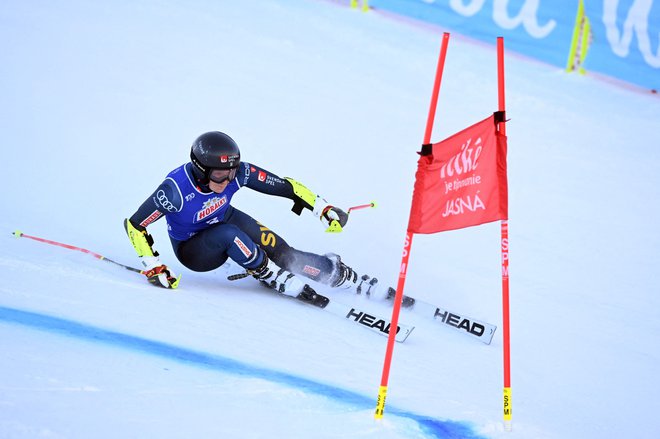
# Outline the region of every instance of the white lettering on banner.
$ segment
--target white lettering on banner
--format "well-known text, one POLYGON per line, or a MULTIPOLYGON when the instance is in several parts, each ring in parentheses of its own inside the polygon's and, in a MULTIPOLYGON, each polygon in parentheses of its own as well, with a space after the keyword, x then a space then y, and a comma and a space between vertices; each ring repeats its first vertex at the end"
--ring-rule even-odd
POLYGON ((451 215, 458 215, 463 214, 466 210, 473 212, 478 209, 487 210, 477 191, 473 198, 469 195, 448 200, 446 203, 444 212, 442 213, 442 217, 445 218, 451 215))
POLYGON ((454 174, 459 175, 466 173, 475 171, 478 166, 478 159, 481 153, 482 149, 481 145, 482 141, 480 137, 475 141, 475 147, 470 147, 472 140, 470 137, 461 147, 461 152, 449 159, 447 163, 442 165, 441 170, 441 178, 452 177, 454 174))
MULTIPOLYGON (((534 38, 540 39, 546 37, 553 31, 556 26, 556 20, 550 20, 543 25, 539 25, 537 16, 540 0, 526 0, 519 12, 517 16, 509 16, 507 11, 509 0, 494 0, 493 11, 493 21, 500 27, 504 29, 513 29, 522 24, 527 33, 534 38)), ((459 14, 468 17, 475 15, 483 8, 486 0, 469 0, 466 5, 464 0, 450 0, 450 8, 459 14)))
POLYGON ((456 179, 452 181, 448 182, 449 181, 444 181, 445 187, 445 195, 451 191, 457 191, 463 188, 468 186, 477 185, 481 183, 481 175, 473 175, 462 180, 456 179))
POLYGON ((527 33, 534 38, 540 39, 549 35, 556 26, 556 20, 550 20, 543 26, 539 25, 537 18, 537 13, 539 6, 539 0, 527 0, 521 9, 518 17, 509 17, 507 14, 507 4, 509 0, 494 0, 493 18, 496 24, 505 29, 513 29, 522 24, 527 33))
POLYGON ((648 30, 649 17, 653 0, 635 0, 629 10, 626 18, 622 25, 623 32, 620 32, 617 26, 617 12, 619 0, 604 0, 603 7, 603 23, 606 29, 606 36, 614 54, 624 58, 628 56, 634 32, 637 38, 639 49, 644 59, 651 67, 660 68, 660 43, 658 46, 658 53, 653 55, 648 30))
POLYGON ((465 6, 463 0, 450 0, 450 6, 453 10, 461 15, 469 17, 474 15, 478 13, 483 7, 485 0, 472 0, 465 6))

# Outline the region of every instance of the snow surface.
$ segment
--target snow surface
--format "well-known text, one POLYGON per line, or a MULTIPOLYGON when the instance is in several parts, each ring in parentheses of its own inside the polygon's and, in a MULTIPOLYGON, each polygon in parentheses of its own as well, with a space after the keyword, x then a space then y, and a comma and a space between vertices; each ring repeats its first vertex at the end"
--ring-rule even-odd
MULTIPOLYGON (((289 212, 291 202, 243 190, 234 203, 283 235, 295 247, 318 252, 336 251, 353 267, 392 285, 396 283, 419 146, 422 140, 442 31, 377 13, 361 13, 337 2, 253 0, 249 2, 175 1, 102 2, 29 0, 3 3, 0 13, 0 142, 4 166, 0 245, 0 438, 189 438, 193 437, 388 438, 657 438, 660 434, 658 364, 660 353, 659 236, 658 232, 660 99, 652 95, 616 87, 507 53, 506 70, 509 149, 513 433, 502 427, 502 333, 498 330, 490 347, 404 311, 401 320, 417 327, 408 340, 395 348, 384 420, 372 419, 387 339, 308 306, 271 295, 251 278, 231 283, 225 277, 239 270, 234 264, 206 274, 186 271, 172 255, 163 221, 150 228, 163 260, 184 277, 177 292, 154 288, 138 275, 80 253, 10 236, 15 230, 87 248, 119 262, 138 265, 121 225, 170 170, 186 161, 191 140, 207 130, 224 130, 240 143, 244 158, 283 176, 293 176, 341 207, 377 200, 379 208, 354 212, 344 233, 330 236, 308 212, 299 218, 289 212)), ((499 223, 414 239, 406 293, 501 326, 499 223)), ((452 34, 433 136, 435 142, 487 116, 497 107, 495 48, 452 34)), ((388 306, 318 288, 337 300, 389 316, 388 306)))

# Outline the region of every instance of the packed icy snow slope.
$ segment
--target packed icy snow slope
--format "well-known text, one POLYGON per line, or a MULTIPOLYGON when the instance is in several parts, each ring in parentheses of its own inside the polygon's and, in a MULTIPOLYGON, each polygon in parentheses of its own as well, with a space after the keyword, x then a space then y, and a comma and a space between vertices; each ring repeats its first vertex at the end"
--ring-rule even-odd
MULTIPOLYGON (((353 212, 344 233, 330 235, 308 211, 299 217, 290 212, 291 202, 243 190, 234 198, 235 204, 303 250, 340 253, 348 264, 391 285, 396 284, 419 146, 422 140, 442 32, 324 1, 181 2, 177 1, 100 2, 6 2, 0 10, 0 141, 4 166, 0 245, 0 438, 226 437, 359 438, 656 438, 660 432, 657 408, 660 314, 658 232, 660 99, 571 74, 507 53, 506 67, 509 156, 513 433, 502 431, 502 333, 489 346, 404 311, 400 320, 417 327, 406 342, 395 346, 385 417, 380 423, 372 419, 387 339, 319 310, 271 294, 251 278, 230 283, 226 277, 240 270, 233 264, 209 274, 189 272, 174 259, 163 220, 150 227, 163 261, 183 277, 177 292, 154 288, 139 275, 77 252, 11 236, 15 230, 87 248, 126 265, 139 264, 121 225, 172 169, 187 161, 192 140, 209 129, 227 132, 239 143, 245 160, 298 180, 342 208, 377 200, 378 208, 353 212)), ((449 233, 415 237, 405 293, 501 326, 499 223, 449 233)), ((495 49, 451 35, 433 138, 436 142, 496 111, 495 49)), ((315 286, 333 299, 389 316, 389 307, 315 286)))

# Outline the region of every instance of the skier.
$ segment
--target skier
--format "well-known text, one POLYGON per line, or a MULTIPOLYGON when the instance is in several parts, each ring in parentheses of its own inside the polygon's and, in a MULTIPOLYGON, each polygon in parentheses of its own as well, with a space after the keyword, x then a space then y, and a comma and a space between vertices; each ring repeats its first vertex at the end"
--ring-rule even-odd
POLYGON ((246 270, 240 277, 251 275, 279 292, 290 296, 313 300, 318 296, 311 287, 297 277, 300 275, 334 288, 342 288, 367 295, 374 296, 378 280, 367 275, 360 276, 335 254, 320 255, 295 249, 287 244, 283 238, 231 204, 232 197, 243 186, 265 194, 289 198, 294 202, 293 211, 299 215, 305 207, 327 227, 333 230, 341 230, 348 220, 348 215, 292 178, 281 178, 265 169, 241 160, 240 150, 235 141, 225 133, 215 131, 202 134, 193 142, 190 155, 191 160, 170 172, 165 179, 124 224, 127 234, 140 259, 149 283, 166 288, 177 288, 180 279, 160 259, 153 247, 153 239, 145 228, 164 216, 167 222, 169 236, 175 255, 185 267, 198 272, 211 271, 221 266, 230 258, 246 270))

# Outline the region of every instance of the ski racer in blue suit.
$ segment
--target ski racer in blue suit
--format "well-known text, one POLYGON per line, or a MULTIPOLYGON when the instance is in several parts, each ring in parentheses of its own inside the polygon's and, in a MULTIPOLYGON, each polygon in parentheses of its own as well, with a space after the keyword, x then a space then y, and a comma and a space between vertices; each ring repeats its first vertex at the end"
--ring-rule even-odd
POLYGON ((314 291, 297 276, 303 276, 334 288, 343 288, 367 295, 375 295, 377 280, 367 275, 360 276, 335 254, 320 255, 296 249, 288 245, 282 237, 247 214, 231 205, 231 199, 238 190, 244 187, 269 195, 284 197, 294 201, 293 211, 299 215, 304 208, 310 210, 327 228, 338 231, 347 224, 348 215, 291 178, 281 178, 263 168, 241 160, 240 151, 235 141, 224 133, 215 131, 203 134, 194 141, 191 148, 190 161, 173 170, 131 217, 124 221, 125 229, 140 259, 149 283, 166 288, 177 288, 180 279, 160 260, 159 255, 153 248, 153 239, 145 228, 165 216, 169 236, 176 257, 188 269, 199 272, 214 270, 222 265, 230 258, 246 270, 243 276, 251 275, 281 293, 292 296, 315 295, 314 291))

